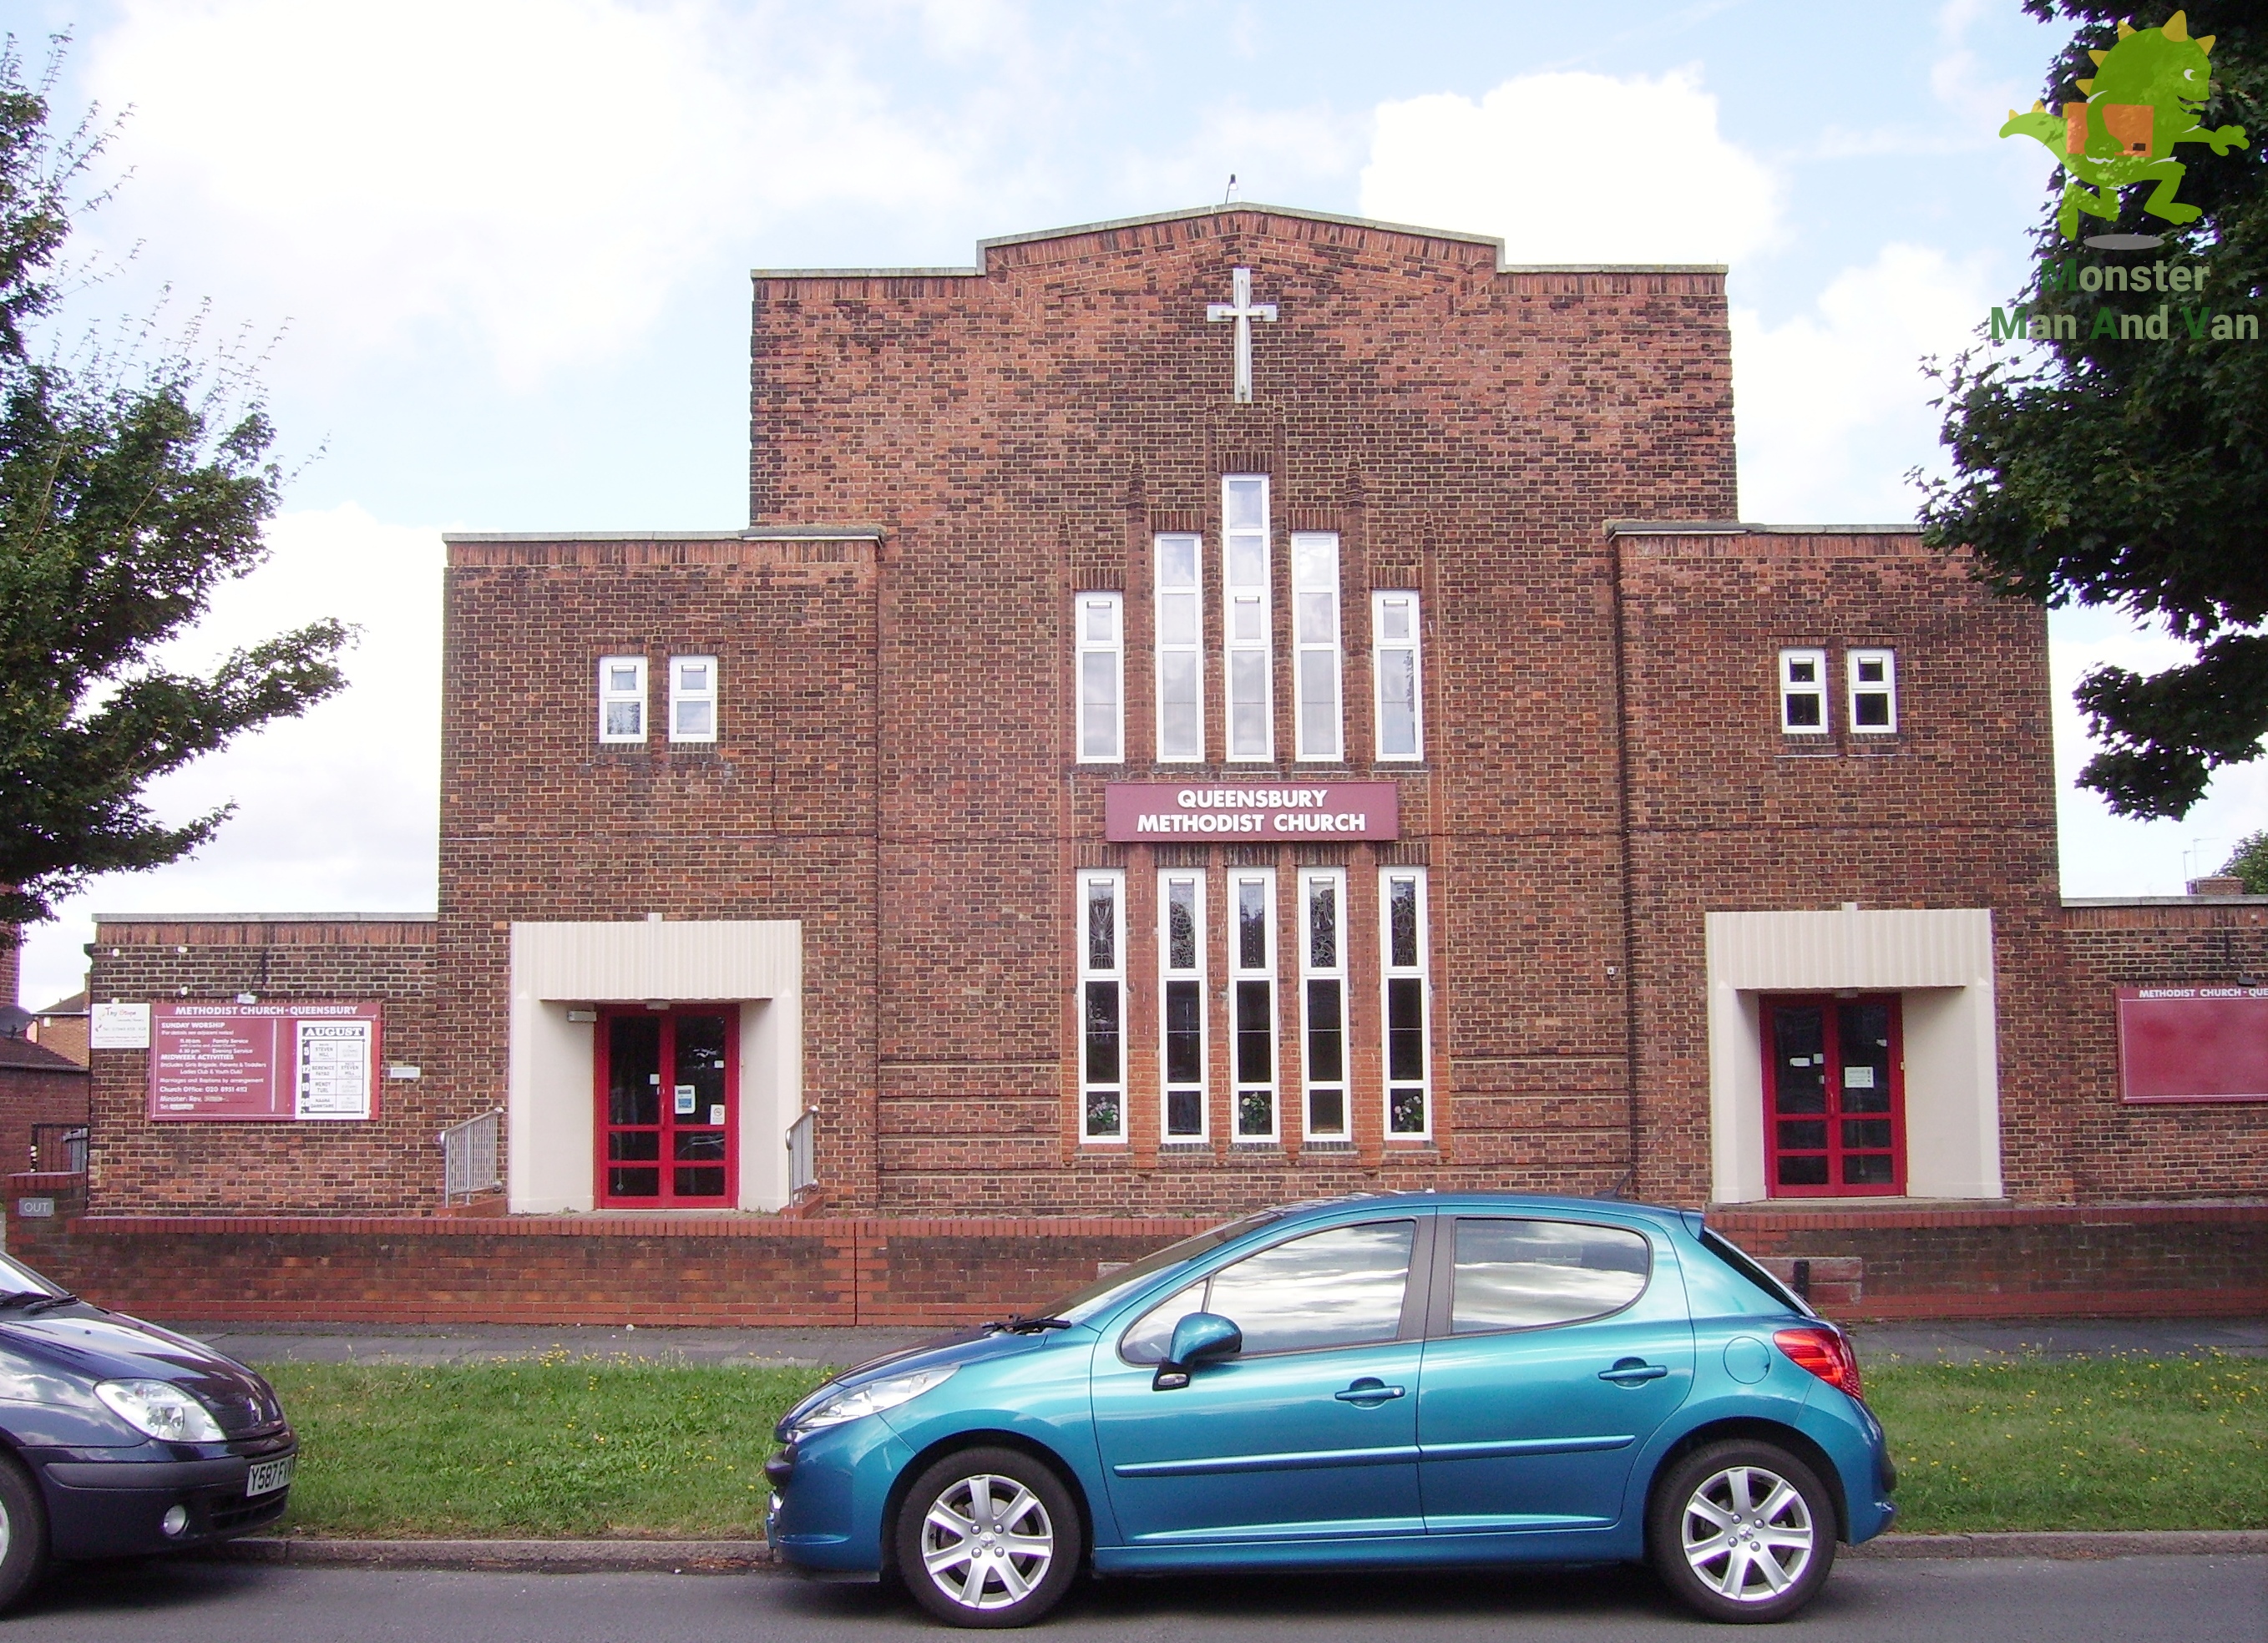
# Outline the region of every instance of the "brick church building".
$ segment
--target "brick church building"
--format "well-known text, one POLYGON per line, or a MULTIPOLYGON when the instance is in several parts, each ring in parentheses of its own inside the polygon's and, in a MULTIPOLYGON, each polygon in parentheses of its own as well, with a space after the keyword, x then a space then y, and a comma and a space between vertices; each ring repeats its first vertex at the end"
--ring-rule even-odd
MULTIPOLYGON (((704 532, 452 535, 448 545, 438 918, 107 919, 95 945, 94 1123, 81 1236, 348 1236, 315 1218, 379 1217, 496 1239, 523 1217, 576 1237, 691 1238, 678 1212, 740 1210, 747 1232, 983 1220, 1130 1239, 1267 1202, 1368 1190, 1495 1187, 1785 1211, 1772 1227, 2051 1221, 2074 1206, 2240 1199, 2268 1175, 2268 898, 2068 904, 2058 894, 2045 620, 2036 606, 1995 598, 1908 527, 1740 524, 1723 268, 1506 267, 1494 239, 1260 206, 1227 206, 987 241, 973 268, 759 271, 754 282, 748 525, 704 532), (193 1072, 230 1011, 289 1013, 296 999, 335 1012, 313 1039, 298 1016, 298 1109, 254 1109, 193 1072), (500 1113, 494 1215, 451 1219, 436 1133, 500 1113), (368 1053, 367 1088, 326 1110, 317 1056, 368 1053)), ((2200 1250, 2262 1222, 2241 1207, 2197 1223, 2200 1250)))

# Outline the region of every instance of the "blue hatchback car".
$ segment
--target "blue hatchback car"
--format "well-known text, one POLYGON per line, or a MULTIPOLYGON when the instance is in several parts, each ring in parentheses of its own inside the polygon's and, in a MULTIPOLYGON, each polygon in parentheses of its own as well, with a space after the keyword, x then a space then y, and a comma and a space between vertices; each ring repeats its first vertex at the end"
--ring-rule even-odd
POLYGON ((1837 1543, 1867 1541, 1892 1522, 1893 1469, 1847 1339, 1691 1213, 1598 1200, 1432 1193, 1349 1199, 1255 1214, 1112 1272, 1044 1317, 1014 1317, 849 1370, 799 1403, 777 1427, 770 1534, 777 1556, 809 1573, 851 1580, 895 1576, 934 1617, 963 1626, 1021 1625, 1047 1613, 1080 1573, 1394 1568, 1650 1559, 1671 1588, 1702 1614, 1734 1622, 1779 1620, 1804 1607, 1827 1579, 1837 1543))

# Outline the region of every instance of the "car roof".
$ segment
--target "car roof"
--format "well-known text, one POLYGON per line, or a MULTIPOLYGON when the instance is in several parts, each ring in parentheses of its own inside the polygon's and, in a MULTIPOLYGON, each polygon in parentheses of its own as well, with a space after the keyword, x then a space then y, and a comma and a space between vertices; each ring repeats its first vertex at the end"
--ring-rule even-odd
POLYGON ((1308 1200, 1283 1207, 1278 1227, 1285 1220, 1322 1215, 1350 1208, 1383 1209, 1406 1207, 1464 1212, 1511 1213, 1581 1217, 1602 1215, 1648 1221, 1666 1229, 1690 1225, 1691 1212, 1622 1199, 1483 1192, 1427 1192, 1354 1194, 1327 1199, 1308 1200))

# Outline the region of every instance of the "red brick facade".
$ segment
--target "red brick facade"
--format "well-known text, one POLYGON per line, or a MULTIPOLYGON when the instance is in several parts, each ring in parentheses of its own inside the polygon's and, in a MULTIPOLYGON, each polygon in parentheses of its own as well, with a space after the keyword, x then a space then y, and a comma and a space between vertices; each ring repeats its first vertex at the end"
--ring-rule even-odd
MULTIPOLYGON (((335 1214, 374 1207, 428 1214, 442 1201, 438 1126, 468 1115, 424 1089, 423 1079, 380 1082, 373 1119, 367 1123, 152 1122, 147 1119, 148 1053, 140 1051, 101 1050, 92 1055, 90 1192, 96 1205, 138 1211, 213 1214, 286 1210, 335 1214)), ((428 1073, 441 1051, 432 1016, 434 923, 429 917, 313 917, 202 921, 171 919, 99 921, 94 958, 95 997, 106 1000, 227 999, 376 1001, 383 1006, 381 1040, 384 1062, 428 1073)))
MULTIPOLYGON (((366 1127, 145 1124, 137 1053, 96 1053, 95 1211, 430 1215, 440 1201, 439 1126, 519 1100, 590 1099, 589 1072, 530 1071, 512 956, 521 929, 799 924, 800 1089, 828 1217, 1212 1218, 1263 1202, 1375 1188, 1501 1188, 1708 1201, 1725 1097, 1705 935, 1711 914, 1859 908, 1990 913, 1999 1148, 1993 1185, 2022 1204, 2257 1194, 2268 1159, 2262 1107, 2121 1110, 2109 1049, 2109 989, 2135 978, 2192 985, 2261 968, 2264 910, 2247 902, 2137 930, 2058 902, 2043 614, 1986 593, 1909 531, 1784 532, 1736 524, 1730 361, 1721 269, 1499 269, 1494 242, 1244 207, 991 243, 970 273, 759 275, 755 287, 750 530, 628 537, 453 537, 446 586, 439 919, 431 924, 103 927, 94 996, 384 997, 388 1057, 423 1067, 366 1127), (1344 869, 1349 1137, 1321 1145, 1301 1136, 1294 897, 1278 896, 1280 1140, 1232 1139, 1231 1023, 1219 964, 1206 973, 1211 1119, 1202 1145, 1166 1145, 1162 1114, 1158 870, 1201 872, 1218 950, 1233 871, 1344 869), (1104 787, 1117 782, 1392 781, 1401 836, 1378 842, 1114 844, 1104 838, 1104 787), (1271 488, 1274 761, 1226 759, 1222 476, 1264 474, 1271 488), (1380 869, 1425 869, 1432 1120, 1422 1140, 1387 1133, 1380 869), (1126 874, 1124 1141, 1083 1141, 1078 875, 1126 874), (1336 534, 1344 758, 1294 761, 1291 533, 1336 534), (1205 757, 1157 759, 1154 538, 1203 536, 1205 757), (1424 758, 1381 759, 1373 707, 1372 592, 1421 598, 1424 758), (1079 759, 1073 598, 1123 599, 1124 759, 1079 759), (605 656, 644 657, 654 728, 632 745, 600 740, 594 679, 605 656), (716 657, 717 739, 675 743, 659 731, 670 657, 716 657), (1258 326, 1252 402, 1231 397, 1229 328, 1206 319, 1241 267, 1279 319, 1258 326), (1865 646, 1896 653, 1896 732, 1853 730, 1840 670, 1865 646), (1791 646, 1825 653, 1828 731, 1780 730, 1778 659, 1791 646)), ((544 995, 565 1031, 569 1007, 669 1002, 595 991, 544 995)), ((529 1304, 571 1315, 572 1280, 528 1278, 529 1304)), ((523 1243, 450 1243, 472 1262, 520 1263, 523 1243)), ((592 1271, 627 1256, 615 1235, 588 1230, 592 1271)), ((515 1115, 517 1157, 542 1140, 530 1106, 515 1115)))

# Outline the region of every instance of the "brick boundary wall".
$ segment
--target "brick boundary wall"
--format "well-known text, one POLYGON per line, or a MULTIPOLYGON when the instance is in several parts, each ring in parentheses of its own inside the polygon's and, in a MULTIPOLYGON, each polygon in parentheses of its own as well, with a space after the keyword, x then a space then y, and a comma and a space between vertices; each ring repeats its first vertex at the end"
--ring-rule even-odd
MULTIPOLYGON (((34 1266, 106 1306, 166 1317, 285 1323, 791 1325, 922 1325, 991 1317, 1043 1306, 1092 1280, 1104 1263, 1130 1260, 1209 1223, 1181 1218, 943 1219, 552 1216, 523 1218, 86 1216, 76 1177, 15 1175, 7 1181, 9 1248, 34 1266), (17 1206, 33 1194, 55 1198, 56 1217, 24 1221, 17 1206)), ((1815 1259, 1814 1300, 1828 1315, 1845 1318, 2239 1316, 2268 1312, 2268 1205, 1901 1210, 1857 1215, 1726 1209, 1710 1223, 1785 1272, 1793 1258, 1815 1259)))
POLYGON ((1796 1258, 1811 1262, 1812 1302, 1830 1317, 1871 1319, 2268 1315, 2268 1203, 2226 1205, 2117 1205, 1904 1209, 1862 1214, 1728 1208, 1711 1213, 1708 1224, 1786 1276, 1796 1258))

